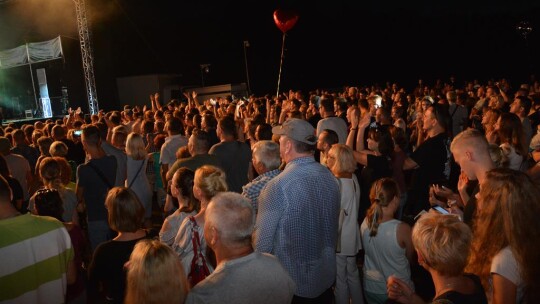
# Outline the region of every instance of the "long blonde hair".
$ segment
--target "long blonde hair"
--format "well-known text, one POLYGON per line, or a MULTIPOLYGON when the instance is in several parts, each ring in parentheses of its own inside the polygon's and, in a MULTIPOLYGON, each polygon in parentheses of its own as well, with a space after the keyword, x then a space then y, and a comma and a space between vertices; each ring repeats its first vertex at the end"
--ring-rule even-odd
POLYGON ((393 179, 389 178, 381 178, 373 183, 371 188, 369 198, 370 196, 371 205, 367 212, 366 216, 369 230, 370 230, 370 237, 376 236, 378 231, 378 227, 382 220, 383 214, 382 207, 385 207, 389 205, 393 199, 400 196, 399 189, 397 183, 393 179))
POLYGON ((154 303, 158 304, 165 303, 184 303, 186 297, 188 293, 189 287, 185 272, 177 255, 166 245, 156 240, 141 240, 135 246, 132 252, 128 263, 127 280, 127 287, 125 303, 143 303, 150 304, 154 303))

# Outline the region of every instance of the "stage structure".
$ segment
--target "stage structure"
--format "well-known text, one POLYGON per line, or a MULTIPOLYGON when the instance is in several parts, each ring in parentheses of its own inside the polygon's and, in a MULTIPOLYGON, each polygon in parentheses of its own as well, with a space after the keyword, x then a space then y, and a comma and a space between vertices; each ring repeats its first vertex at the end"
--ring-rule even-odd
POLYGON ((7 69, 21 66, 28 65, 31 77, 35 103, 37 112, 39 112, 43 118, 48 118, 52 117, 51 107, 46 78, 45 69, 36 69, 40 94, 39 103, 38 101, 32 67, 32 64, 63 58, 63 54, 60 36, 54 39, 42 42, 30 43, 11 49, 0 51, 0 69, 7 69))
POLYGON ((99 109, 96 86, 94 74, 93 60, 93 50, 91 42, 91 32, 88 23, 85 0, 73 0, 75 4, 78 30, 84 74, 86 86, 89 110, 90 114, 98 114, 99 109))

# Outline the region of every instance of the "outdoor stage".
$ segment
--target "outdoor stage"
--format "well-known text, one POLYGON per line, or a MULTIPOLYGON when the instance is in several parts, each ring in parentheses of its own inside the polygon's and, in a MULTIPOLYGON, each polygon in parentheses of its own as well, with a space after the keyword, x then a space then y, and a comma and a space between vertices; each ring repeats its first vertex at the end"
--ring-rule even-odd
POLYGON ((8 119, 4 119, 2 122, 2 127, 7 127, 9 123, 14 123, 19 127, 25 124, 33 124, 38 121, 42 121, 44 122, 48 119, 52 119, 53 121, 59 119, 63 119, 64 115, 58 115, 60 116, 55 116, 48 118, 36 118, 38 117, 32 118, 28 118, 8 119))

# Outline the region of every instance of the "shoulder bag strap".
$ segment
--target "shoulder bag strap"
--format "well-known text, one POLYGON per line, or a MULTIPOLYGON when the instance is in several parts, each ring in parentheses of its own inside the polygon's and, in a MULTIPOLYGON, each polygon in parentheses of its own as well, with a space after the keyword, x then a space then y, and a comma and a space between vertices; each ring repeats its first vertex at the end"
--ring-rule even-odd
POLYGON ((132 188, 131 187, 138 176, 141 170, 145 163, 146 159, 143 159, 143 160, 136 174, 130 183, 129 182, 128 188, 132 188))
POLYGON ((93 164, 90 162, 86 163, 93 169, 107 186, 109 188, 113 188, 114 186, 115 185, 111 185, 108 180, 105 176, 102 171, 93 164))

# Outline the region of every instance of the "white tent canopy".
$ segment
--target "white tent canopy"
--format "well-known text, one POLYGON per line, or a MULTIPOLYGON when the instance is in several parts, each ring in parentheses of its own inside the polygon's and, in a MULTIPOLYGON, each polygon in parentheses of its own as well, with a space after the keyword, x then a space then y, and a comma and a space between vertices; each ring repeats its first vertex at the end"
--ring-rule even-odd
POLYGON ((23 65, 36 63, 61 58, 63 54, 62 49, 60 35, 54 39, 42 42, 28 43, 24 45, 11 49, 0 51, 0 68, 3 69, 15 67, 23 65))

